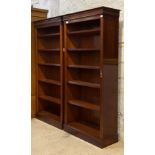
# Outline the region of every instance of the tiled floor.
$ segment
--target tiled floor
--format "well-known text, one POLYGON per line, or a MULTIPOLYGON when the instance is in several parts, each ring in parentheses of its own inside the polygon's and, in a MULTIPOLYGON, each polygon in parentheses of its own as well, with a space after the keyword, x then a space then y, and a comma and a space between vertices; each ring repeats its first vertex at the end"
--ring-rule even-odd
POLYGON ((84 141, 69 134, 65 132, 43 122, 37 119, 32 119, 32 155, 123 155, 124 148, 123 146, 123 142, 119 142, 103 149, 101 149, 84 141))

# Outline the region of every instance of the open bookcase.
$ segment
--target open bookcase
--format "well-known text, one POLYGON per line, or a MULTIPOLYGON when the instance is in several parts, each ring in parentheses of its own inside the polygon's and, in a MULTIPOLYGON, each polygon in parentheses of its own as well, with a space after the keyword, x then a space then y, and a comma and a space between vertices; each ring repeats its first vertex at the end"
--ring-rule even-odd
POLYGON ((35 23, 37 39, 37 65, 36 63, 37 71, 37 117, 40 119, 57 127, 62 128, 66 131, 91 143, 100 147, 104 147, 118 141, 117 126, 117 97, 118 92, 117 88, 118 78, 118 40, 119 10, 104 7, 94 9, 71 14, 40 21, 35 23))
POLYGON ((64 16, 64 20, 65 64, 65 116, 64 129, 72 134, 88 141, 98 146, 103 147, 113 143, 118 140, 117 133, 117 73, 118 51, 118 23, 119 11, 111 9, 104 8, 95 9, 71 14, 64 16))
POLYGON ((61 21, 61 17, 57 17, 49 20, 45 20, 36 23, 37 32, 36 30, 37 36, 37 68, 37 118, 44 121, 57 127, 62 128, 63 118, 63 71, 62 44, 62 39, 63 29, 61 21))

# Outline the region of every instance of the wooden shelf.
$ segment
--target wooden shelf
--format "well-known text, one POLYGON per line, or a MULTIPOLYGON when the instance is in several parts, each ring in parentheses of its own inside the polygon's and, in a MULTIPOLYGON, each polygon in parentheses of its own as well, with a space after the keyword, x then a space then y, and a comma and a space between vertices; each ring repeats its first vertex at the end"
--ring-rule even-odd
POLYGON ((54 119, 52 120, 60 121, 60 116, 57 115, 49 112, 47 111, 42 111, 38 113, 38 117, 41 118, 43 118, 47 123, 48 121, 54 119))
POLYGON ((49 101, 54 103, 61 104, 61 100, 58 98, 53 97, 45 95, 43 96, 39 96, 39 98, 44 100, 49 101))
POLYGON ((99 137, 100 133, 100 132, 99 128, 95 125, 88 123, 80 121, 81 122, 72 122, 68 123, 68 125, 77 130, 81 132, 82 133, 90 135, 95 137, 99 137))
POLYGON ((84 101, 80 100, 69 100, 68 103, 73 105, 77 106, 91 110, 99 111, 100 110, 100 106, 96 104, 84 101))
POLYGON ((89 87, 94 88, 100 88, 100 84, 87 82, 76 80, 75 80, 68 81, 69 84, 76 85, 89 87))
POLYGON ((95 66, 81 65, 68 65, 69 68, 75 68, 79 69, 77 68, 82 69, 100 69, 100 67, 99 66, 95 66))
POLYGON ((86 34, 84 35, 98 34, 100 33, 100 29, 98 28, 94 28, 96 29, 88 29, 76 31, 71 31, 67 33, 70 35, 81 35, 86 34))
POLYGON ((59 52, 61 50, 59 49, 38 49, 39 52, 59 52))
POLYGON ((38 63, 38 65, 47 66, 51 66, 60 67, 60 64, 56 64, 46 63, 38 63))
POLYGON ((97 49, 93 48, 95 49, 91 48, 68 48, 69 53, 70 52, 74 51, 77 52, 82 52, 80 51, 85 52, 91 52, 100 51, 100 49, 97 49))
POLYGON ((61 85, 60 81, 53 80, 49 79, 44 79, 40 80, 37 81, 47 83, 49 84, 53 84, 56 85, 61 86, 61 85))
POLYGON ((49 37, 58 36, 61 34, 59 33, 53 33, 51 34, 41 34, 37 36, 40 38, 45 37, 49 37))

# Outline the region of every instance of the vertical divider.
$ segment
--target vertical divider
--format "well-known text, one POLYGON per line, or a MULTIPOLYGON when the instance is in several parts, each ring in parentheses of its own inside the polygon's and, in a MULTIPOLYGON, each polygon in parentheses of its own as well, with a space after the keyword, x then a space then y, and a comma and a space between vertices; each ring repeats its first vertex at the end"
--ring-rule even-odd
POLYGON ((61 83, 60 94, 61 99, 60 112, 60 118, 62 125, 63 123, 63 115, 64 117, 63 103, 64 96, 63 93, 64 95, 63 90, 63 28, 62 23, 61 21, 60 28, 60 79, 61 83))
POLYGON ((103 67, 104 69, 103 62, 105 60, 103 60, 104 44, 104 22, 103 15, 100 15, 100 137, 103 137, 104 128, 103 127, 104 124, 103 119, 103 107, 104 109, 103 103, 104 99, 103 101, 103 92, 104 94, 103 89, 104 91, 103 86, 103 77, 104 79, 103 74, 103 67))
POLYGON ((64 123, 67 124, 68 120, 67 122, 68 115, 67 108, 67 94, 68 96, 67 91, 68 93, 67 88, 67 25, 65 21, 64 22, 64 51, 63 49, 64 58, 65 62, 64 60, 64 72, 65 72, 64 76, 65 80, 64 78, 65 84, 65 90, 64 88, 65 92, 65 96, 64 94, 65 98, 64 107, 65 118, 63 119, 65 119, 64 123))

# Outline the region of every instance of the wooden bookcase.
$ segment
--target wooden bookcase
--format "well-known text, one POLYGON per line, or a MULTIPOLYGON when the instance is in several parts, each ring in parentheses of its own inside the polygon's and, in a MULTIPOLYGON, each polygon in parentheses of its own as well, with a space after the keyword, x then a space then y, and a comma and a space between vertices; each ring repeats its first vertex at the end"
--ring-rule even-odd
POLYGON ((62 38, 63 34, 63 30, 61 17, 58 17, 54 18, 41 21, 35 23, 37 40, 37 72, 37 118, 55 126, 59 128, 62 128, 63 120, 63 59, 62 52, 63 42, 62 38))
POLYGON ((64 130, 72 134, 96 145, 100 147, 104 147, 108 145, 118 141, 117 128, 117 85, 118 53, 118 32, 119 14, 119 10, 102 7, 103 8, 99 8, 72 14, 67 15, 63 16, 64 24, 65 68, 65 113, 64 130))
POLYGON ((118 89, 117 91, 118 75, 118 42, 119 10, 104 7, 94 9, 71 14, 65 15, 61 17, 56 17, 34 23, 37 29, 37 65, 36 63, 37 71, 37 117, 42 120, 65 130, 70 133, 87 141, 100 147, 104 147, 118 141, 117 126, 117 97, 118 89))

